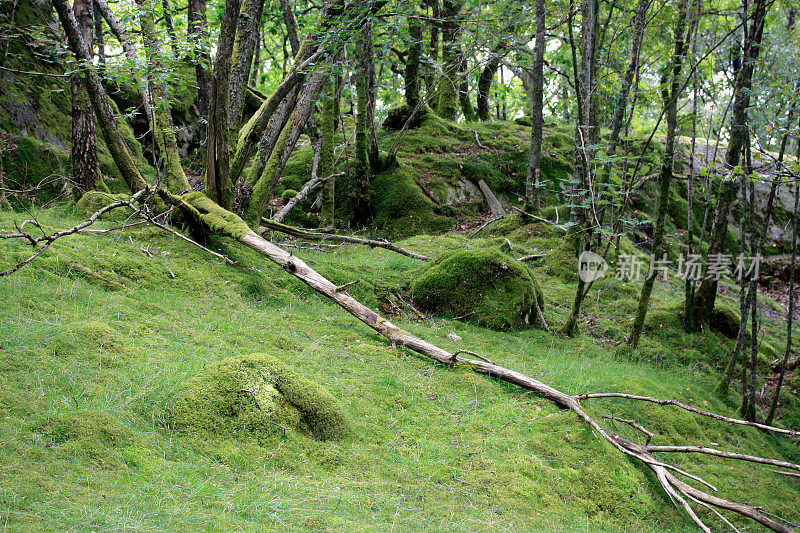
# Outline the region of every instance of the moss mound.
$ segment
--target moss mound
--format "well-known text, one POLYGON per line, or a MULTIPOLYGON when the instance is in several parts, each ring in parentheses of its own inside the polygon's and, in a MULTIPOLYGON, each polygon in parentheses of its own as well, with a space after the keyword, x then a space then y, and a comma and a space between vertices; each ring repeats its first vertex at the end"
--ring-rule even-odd
POLYGON ((502 330, 530 327, 538 322, 537 304, 540 309, 544 308, 542 293, 528 268, 496 248, 486 248, 477 250, 465 249, 442 256, 412 284, 413 298, 423 309, 454 317, 462 316, 471 313, 480 325, 493 329, 502 330))
POLYGON ((39 425, 36 429, 49 438, 52 444, 66 452, 80 457, 84 457, 97 466, 104 468, 119 468, 125 465, 119 453, 119 448, 134 446, 139 442, 136 432, 115 417, 104 412, 95 410, 81 410, 58 416, 39 425))
MULTIPOLYGON (((130 195, 122 194, 110 194, 98 191, 88 191, 77 201, 74 210, 75 214, 80 218, 88 218, 97 211, 107 206, 119 201, 126 201, 130 199, 130 195)), ((105 218, 123 216, 130 211, 125 207, 120 207, 112 210, 103 215, 105 218)))
POLYGON ((290 427, 321 440, 342 439, 350 433, 350 425, 339 404, 325 388, 301 376, 282 362, 266 354, 254 354, 247 356, 234 356, 209 365, 203 372, 186 383, 182 395, 175 408, 175 426, 192 432, 261 437, 268 436, 280 431, 282 427, 290 427))
POLYGON ((399 106, 391 109, 387 112, 387 117, 383 123, 383 127, 395 131, 401 130, 408 121, 408 128, 413 129, 419 128, 422 124, 425 117, 432 111, 426 106, 421 106, 417 109, 413 109, 406 104, 403 104, 399 106))

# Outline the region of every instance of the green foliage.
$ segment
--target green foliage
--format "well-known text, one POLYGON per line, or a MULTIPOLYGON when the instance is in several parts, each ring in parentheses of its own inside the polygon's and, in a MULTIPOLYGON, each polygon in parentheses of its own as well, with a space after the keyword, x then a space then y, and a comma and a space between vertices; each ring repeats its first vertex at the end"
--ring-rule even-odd
POLYGON ((444 316, 457 317, 472 313, 478 324, 494 329, 503 330, 530 327, 538 323, 537 307, 544 310, 544 301, 541 290, 527 267, 495 248, 465 249, 442 255, 411 284, 414 300, 422 309, 434 311, 444 316))
POLYGON ((289 427, 323 440, 342 439, 350 433, 350 426, 338 403, 323 387, 301 376, 282 362, 267 354, 255 354, 248 356, 233 356, 210 365, 186 383, 175 408, 173 422, 175 427, 196 433, 260 437, 269 436, 289 427))

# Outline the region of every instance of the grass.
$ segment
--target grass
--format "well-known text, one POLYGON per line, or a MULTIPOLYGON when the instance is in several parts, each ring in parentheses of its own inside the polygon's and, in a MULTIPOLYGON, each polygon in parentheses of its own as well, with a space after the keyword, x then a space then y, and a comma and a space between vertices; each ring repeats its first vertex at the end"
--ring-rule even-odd
MULTIPOLYGON (((600 441, 572 415, 528 393, 464 369, 448 369, 388 345, 371 330, 270 263, 225 239, 210 245, 237 260, 236 266, 225 266, 173 236, 153 229, 77 236, 54 245, 61 254, 128 288, 109 292, 68 267, 52 253, 12 276, 0 280, 0 523, 9 530, 126 529, 166 530, 227 529, 270 530, 432 530, 665 531, 692 530, 690 522, 664 497, 651 475, 600 441), (250 353, 268 353, 332 392, 351 422, 354 435, 344 441, 322 442, 293 431, 258 437, 199 435, 173 428, 170 422, 182 386, 213 362, 250 353)), ((734 401, 712 397, 717 364, 696 365, 673 355, 692 339, 675 336, 675 330, 647 334, 652 351, 623 357, 613 355, 614 338, 601 333, 604 326, 628 315, 614 287, 602 286, 603 301, 587 303, 583 337, 570 340, 553 337, 538 329, 501 333, 454 320, 393 317, 393 321, 447 349, 468 348, 570 393, 619 390, 678 399, 731 415, 734 401), (453 331, 463 338, 459 343, 446 338, 453 331)), ((662 434, 657 443, 718 444, 726 449, 798 460, 798 450, 761 433, 694 418, 667 408, 593 399, 588 409, 634 418, 662 434)), ((340 283, 361 278, 352 294, 375 306, 389 290, 401 290, 425 265, 380 249, 341 248, 332 253, 299 252, 311 265, 340 283)), ((720 495, 743 500, 796 522, 800 518, 798 485, 764 468, 687 455, 679 464, 720 487, 720 495)), ((558 323, 565 314, 573 286, 539 270, 550 323, 558 323)), ((430 256, 468 243, 463 238, 416 236, 403 244, 430 256)), ((74 224, 67 207, 41 212, 42 223, 62 227, 74 224)), ((20 244, 3 242, 2 270, 29 252, 20 244)), ((668 287, 657 287, 655 305, 667 306, 676 297, 668 287)), ((4 232, 19 215, 1 213, 0 227, 4 232)), ((708 337, 709 347, 727 341, 708 337)))

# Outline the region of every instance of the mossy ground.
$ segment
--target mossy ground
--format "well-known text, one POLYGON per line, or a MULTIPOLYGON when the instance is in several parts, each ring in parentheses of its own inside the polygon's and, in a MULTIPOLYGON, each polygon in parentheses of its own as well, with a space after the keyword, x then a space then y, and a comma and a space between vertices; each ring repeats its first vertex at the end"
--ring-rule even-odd
MULTIPOLYGON (((332 530, 379 529, 471 531, 489 529, 571 531, 692 531, 692 524, 665 497, 650 474, 603 443, 574 416, 533 395, 462 368, 448 369, 401 349, 394 349, 362 324, 272 264, 226 238, 208 243, 238 262, 227 266, 169 234, 146 228, 101 234, 79 234, 54 244, 55 250, 126 286, 112 292, 71 271, 51 252, 11 277, 0 278, 0 458, 0 515, 9 529, 165 529, 332 530), (265 351, 329 390, 350 418, 353 436, 342 441, 319 441, 294 430, 257 437, 192 433, 173 429, 174 415, 186 383, 216 361, 265 351), (119 355, 112 366, 102 360, 109 351, 119 355)), ((634 354, 614 355, 617 340, 625 333, 637 290, 611 280, 598 283, 587 301, 578 339, 562 339, 538 329, 503 333, 448 319, 415 320, 411 312, 391 320, 447 349, 467 348, 570 393, 616 390, 675 398, 729 415, 736 413, 735 396, 719 399, 712 392, 730 340, 718 334, 682 334, 674 311, 681 288, 658 283, 644 349, 634 354), (457 342, 446 338, 453 331, 464 339, 457 342)), ((799 460, 797 448, 756 431, 700 419, 669 408, 607 400, 584 402, 591 412, 634 418, 658 433, 655 444, 718 444, 728 450, 799 460)), ((385 295, 408 284, 427 265, 385 250, 344 247, 331 253, 295 252, 338 283, 361 279, 351 292, 371 305, 382 302, 385 295)), ((798 483, 762 468, 695 455, 681 458, 681 465, 720 487, 720 495, 749 502, 795 522, 800 520, 798 483)), ((563 324, 575 286, 549 274, 541 262, 533 265, 548 304, 544 315, 551 325, 563 324)), ((560 235, 523 224, 509 240, 517 253, 555 244, 560 235)), ((462 236, 421 236, 402 244, 430 256, 473 242, 462 236)), ((68 205, 38 213, 42 224, 66 228, 75 223, 68 205)), ((4 242, 0 268, 5 269, 31 251, 20 244, 4 242)), ((768 340, 781 348, 776 326, 766 318, 768 340)), ((0 212, 0 230, 7 231, 18 215, 0 212)), ((506 237, 490 236, 474 245, 498 246, 506 237)))

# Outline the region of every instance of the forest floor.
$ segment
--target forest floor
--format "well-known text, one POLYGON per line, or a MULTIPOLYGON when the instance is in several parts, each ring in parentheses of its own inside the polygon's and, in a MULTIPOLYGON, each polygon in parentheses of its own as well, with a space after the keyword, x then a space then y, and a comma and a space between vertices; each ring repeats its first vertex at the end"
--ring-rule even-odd
MULTIPOLYGON (((0 528, 11 530, 125 530, 172 531, 211 530, 683 531, 695 528, 662 492, 653 475, 602 442, 571 413, 529 393, 468 370, 437 365, 404 349, 395 349, 360 322, 272 264, 226 239, 211 240, 210 246, 237 261, 229 266, 161 229, 139 227, 105 233, 82 233, 55 243, 53 252, 0 282, 0 528), (354 434, 345 440, 322 442, 292 431, 257 437, 188 432, 174 428, 173 410, 185 381, 223 357, 268 352, 327 389, 339 400, 352 424, 354 434), (124 287, 113 290, 65 262, 72 261, 124 287)), ((621 391, 675 399, 735 417, 738 392, 722 399, 712 393, 733 342, 716 331, 684 334, 678 317, 683 288, 675 281, 657 284, 640 351, 618 350, 630 323, 639 285, 602 280, 585 303, 580 337, 568 340, 537 329, 501 333, 462 321, 418 316, 397 299, 425 263, 384 250, 346 246, 325 251, 290 249, 337 284, 360 280, 349 292, 371 307, 397 307, 393 322, 447 349, 472 350, 569 393, 621 391)), ((800 460, 800 451, 786 440, 657 406, 594 399, 584 403, 589 412, 635 419, 657 434, 651 443, 711 445, 738 452, 800 460)), ((457 247, 499 245, 507 238, 519 251, 546 250, 553 252, 534 267, 546 300, 545 319, 554 328, 564 323, 574 288, 571 267, 560 265, 560 235, 545 225, 501 221, 488 235, 471 239, 459 234, 411 237, 400 244, 430 257, 457 247)), ((800 524, 800 480, 779 476, 766 467, 688 454, 676 463, 719 487, 719 495, 763 507, 768 512, 800 524)), ((763 372, 782 349, 785 327, 777 316, 764 314, 763 372)), ((38 214, 45 227, 68 227, 77 222, 68 207, 59 204, 38 214)), ((5 243, 0 270, 6 269, 31 251, 19 243, 5 243)), ((23 213, 1 212, 0 231, 10 230, 23 213)), ((614 429, 634 440, 639 437, 618 424, 614 429)), ((109 228, 119 224, 109 219, 92 227, 109 228)), ((721 304, 735 309, 735 301, 723 295, 721 304)), ((798 428, 798 415, 782 421, 798 428)), ((699 514, 719 526, 702 508, 699 514)), ((749 531, 755 524, 736 521, 749 531)))

